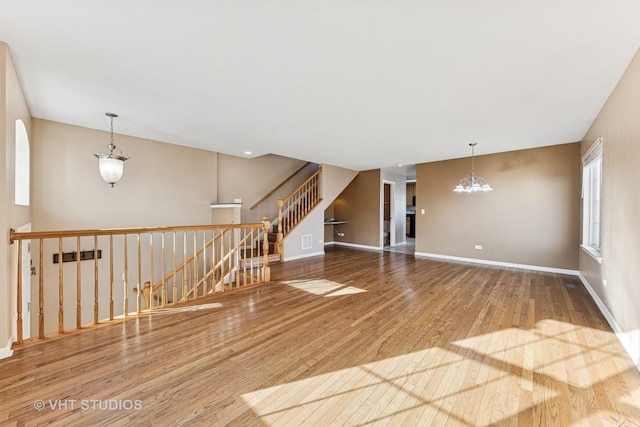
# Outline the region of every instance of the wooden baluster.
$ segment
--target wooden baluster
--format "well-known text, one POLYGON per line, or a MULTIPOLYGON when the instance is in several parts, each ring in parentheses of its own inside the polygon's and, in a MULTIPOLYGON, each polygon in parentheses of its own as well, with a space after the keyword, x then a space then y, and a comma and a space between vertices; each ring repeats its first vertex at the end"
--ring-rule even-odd
POLYGON ((94 238, 94 324, 98 325, 99 321, 99 284, 98 263, 97 249, 98 245, 98 238, 97 234, 94 238))
POLYGON ((145 305, 147 310, 150 310, 151 306, 152 295, 151 290, 151 282, 147 281, 144 285, 143 292, 143 296, 145 300, 145 305))
POLYGON ((150 255, 150 295, 148 307, 149 310, 153 310, 155 303, 155 298, 153 294, 153 286, 155 282, 154 279, 154 275, 153 270, 154 272, 153 239, 153 233, 149 233, 150 255))
POLYGON ((283 202, 282 198, 278 198, 278 217, 277 240, 277 253, 279 254, 281 262, 284 262, 283 233, 283 219, 282 212, 283 202))
POLYGON ((207 245, 206 230, 203 230, 203 285, 203 295, 206 296, 208 291, 208 281, 207 260, 207 253, 206 249, 207 245))
POLYGON ((187 236, 188 232, 186 230, 183 235, 183 264, 184 266, 182 270, 183 288, 182 297, 182 301, 187 299, 188 292, 187 277, 188 267, 186 263, 187 257, 187 236))
POLYGON ((297 203, 295 198, 293 198, 291 204, 291 209, 293 214, 292 217, 290 224, 290 229, 291 229, 295 226, 296 222, 297 212, 297 203))
POLYGON ((216 272, 217 270, 216 265, 217 267, 216 234, 217 230, 213 229, 212 232, 212 256, 211 254, 212 262, 212 289, 214 293, 218 292, 216 289, 218 282, 218 278, 216 272))
POLYGON ((230 258, 233 258, 233 268, 235 272, 234 279, 236 287, 241 287, 241 272, 239 260, 240 260, 240 252, 241 245, 240 232, 241 228, 233 228, 233 250, 231 254, 230 253, 230 258))
POLYGON ((300 191, 298 198, 299 202, 299 216, 297 222, 298 223, 300 222, 304 215, 305 205, 305 197, 304 190, 305 186, 303 186, 300 191))
POLYGON ((270 268, 268 264, 269 247, 268 236, 268 231, 270 228, 270 223, 266 215, 263 219, 263 267, 261 275, 261 282, 270 282, 270 268))
POLYGON ((23 328, 22 305, 22 244, 22 240, 18 240, 18 248, 17 246, 18 253, 17 260, 18 264, 17 275, 17 338, 17 344, 23 344, 23 328))
POLYGON ((224 236, 225 230, 223 229, 221 230, 220 243, 220 256, 221 264, 220 262, 221 268, 221 291, 225 291, 225 285, 224 281, 225 275, 225 270, 224 257, 225 253, 224 248, 224 236))
POLYGON ((59 237, 59 259, 58 257, 59 263, 58 275, 59 295, 58 322, 58 331, 61 335, 64 331, 64 322, 63 299, 63 291, 64 287, 63 280, 63 239, 59 237))
POLYGON ((79 329, 81 328, 81 261, 81 239, 79 235, 76 240, 76 276, 76 292, 77 296, 76 303, 76 328, 79 329))
POLYGON ((38 320, 39 338, 41 339, 45 337, 44 329, 45 331, 44 324, 44 273, 43 269, 44 251, 44 239, 41 238, 39 241, 39 270, 38 268, 39 276, 39 311, 38 320))
POLYGON ((128 245, 127 236, 125 233, 123 236, 123 242, 124 246, 123 250, 124 260, 124 273, 123 290, 123 294, 124 299, 123 303, 124 311, 124 318, 127 318, 129 314, 129 309, 128 288, 127 290, 128 284, 128 279, 129 275, 128 270, 128 245))
POLYGON ((162 256, 161 261, 162 259, 161 272, 162 279, 161 286, 161 307, 163 307, 167 304, 166 298, 167 294, 166 289, 166 273, 165 269, 166 259, 166 250, 165 237, 166 233, 163 232, 161 236, 161 246, 162 256))
POLYGON ((232 254, 233 243, 232 242, 233 229, 229 229, 228 235, 229 235, 228 255, 229 277, 229 286, 231 290, 233 287, 233 262, 231 254, 232 254))
MULTIPOLYGON (((112 320, 114 319, 114 267, 113 262, 114 258, 113 235, 109 235, 109 269, 110 279, 109 284, 110 282, 109 295, 109 319, 112 320)), ((126 283, 125 285, 125 296, 126 294, 126 283)), ((126 241, 126 234, 125 239, 126 241)))
POLYGON ((137 314, 140 315, 142 310, 141 305, 141 288, 142 283, 141 260, 141 238, 140 233, 137 233, 137 272, 138 272, 136 293, 137 292, 136 298, 137 310, 137 314))
POLYGON ((309 185, 308 194, 308 198, 310 207, 313 207, 315 203, 314 189, 315 183, 315 177, 314 179, 310 181, 309 185))
MULTIPOLYGON (((254 249, 254 241, 255 239, 254 228, 253 226, 250 230, 250 239, 251 245, 250 252, 251 250, 250 273, 250 283, 253 284, 254 282, 254 256, 255 258, 254 249)), ((281 223, 282 222, 279 222, 279 228, 281 223)))
POLYGON ((309 182, 309 190, 308 196, 309 204, 311 208, 315 205, 315 197, 314 192, 315 182, 315 178, 309 182))
POLYGON ((193 237, 193 283, 195 298, 199 298, 199 288, 198 284, 199 274, 198 268, 197 247, 197 231, 194 230, 193 237))
POLYGON ((246 242, 251 240, 247 240, 248 234, 247 228, 243 228, 242 231, 242 243, 243 241, 242 248, 243 252, 242 253, 243 265, 243 269, 242 284, 245 285, 247 284, 247 265, 246 242))
POLYGON ((289 232, 290 214, 291 214, 289 201, 287 201, 284 211, 283 222, 283 233, 286 234, 289 232))
POLYGON ((176 243, 177 235, 175 231, 173 233, 173 298, 172 296, 173 303, 177 303, 178 299, 177 286, 177 272, 176 268, 177 260, 177 241, 176 243))

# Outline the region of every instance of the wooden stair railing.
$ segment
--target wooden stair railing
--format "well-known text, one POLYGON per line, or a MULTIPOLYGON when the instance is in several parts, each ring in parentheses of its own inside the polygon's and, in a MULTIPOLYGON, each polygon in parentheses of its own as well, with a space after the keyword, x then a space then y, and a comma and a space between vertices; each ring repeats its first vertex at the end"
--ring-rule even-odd
MULTIPOLYGON (((203 263, 211 262, 204 271, 202 277, 191 281, 189 286, 185 287, 180 302, 198 298, 225 291, 225 281, 228 277, 228 290, 256 283, 261 273, 260 266, 264 266, 264 262, 268 262, 268 258, 259 263, 253 256, 253 251, 258 255, 258 249, 252 246, 248 247, 250 258, 246 258, 247 250, 246 244, 259 240, 265 235, 262 231, 256 235, 253 230, 244 230, 243 236, 233 245, 231 233, 226 233, 229 243, 229 250, 222 251, 220 258, 215 255, 214 240, 220 240, 220 248, 224 243, 224 232, 222 232, 209 242, 211 258, 205 261, 206 255, 206 246, 198 253, 204 253, 203 263), (249 259, 249 263, 241 261, 249 259)), ((190 257, 189 263, 198 263, 198 257, 190 257)), ((162 281, 158 285, 163 285, 162 281)), ((268 247, 266 255, 268 256, 268 247)), ((265 254, 264 250, 260 252, 265 254)))
POLYGON ((17 302, 16 325, 16 344, 22 344, 25 336, 24 324, 27 319, 33 321, 34 325, 28 332, 41 339, 55 333, 59 334, 123 317, 136 316, 186 300, 246 286, 270 281, 269 252, 267 235, 271 225, 266 217, 262 223, 190 226, 30 232, 18 232, 10 229, 10 244, 17 244, 16 287, 17 302), (25 244, 30 244, 34 266, 32 285, 37 288, 37 300, 32 302, 31 307, 36 307, 35 314, 23 313, 22 307, 23 285, 28 283, 22 272, 22 249, 25 244), (262 250, 245 248, 246 244, 255 241, 260 242, 262 250), (225 285, 225 276, 232 272, 234 280, 225 285), (131 298, 135 301, 135 311, 128 310, 131 298), (154 283, 154 276, 163 279, 154 283))
POLYGON ((279 198, 277 203, 278 209, 276 248, 275 250, 280 256, 281 261, 284 261, 284 237, 294 229, 304 218, 313 209, 322 201, 321 178, 322 167, 321 167, 296 189, 290 195, 285 198, 279 198))
MULTIPOLYGON (((149 298, 152 293, 154 296, 154 301, 161 301, 161 306, 163 306, 168 302, 167 293, 168 282, 173 278, 173 302, 177 301, 178 288, 177 277, 182 272, 191 272, 193 268, 197 268, 196 264, 197 258, 205 252, 208 247, 212 252, 215 242, 223 237, 224 231, 217 233, 213 233, 214 237, 208 241, 205 245, 197 250, 194 255, 189 257, 179 265, 175 266, 173 270, 165 276, 146 292, 149 294, 144 296, 147 308, 153 308, 152 304, 149 298), (158 291, 162 293, 162 298, 157 295, 158 291)), ((186 292, 188 280, 187 274, 183 274, 182 277, 183 296, 186 292)), ((174 256, 176 255, 176 251, 174 247, 174 256)), ((184 252, 186 255, 186 247, 184 252)))

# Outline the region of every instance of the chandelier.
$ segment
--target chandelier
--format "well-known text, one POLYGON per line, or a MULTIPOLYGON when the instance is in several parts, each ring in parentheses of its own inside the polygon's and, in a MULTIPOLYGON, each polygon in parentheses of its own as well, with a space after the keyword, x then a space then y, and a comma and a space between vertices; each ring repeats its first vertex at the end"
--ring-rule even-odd
POLYGON ((125 156, 121 150, 115 147, 113 133, 113 119, 119 115, 112 113, 105 113, 111 120, 111 126, 110 141, 108 145, 102 148, 100 152, 94 154, 99 160, 99 169, 102 179, 113 188, 115 183, 121 179, 123 172, 124 161, 128 160, 130 156, 125 156))
POLYGON ((493 191, 492 187, 488 183, 485 179, 476 176, 474 170, 474 149, 477 143, 470 143, 472 151, 471 162, 471 176, 461 179, 458 184, 453 191, 459 193, 484 192, 493 191))

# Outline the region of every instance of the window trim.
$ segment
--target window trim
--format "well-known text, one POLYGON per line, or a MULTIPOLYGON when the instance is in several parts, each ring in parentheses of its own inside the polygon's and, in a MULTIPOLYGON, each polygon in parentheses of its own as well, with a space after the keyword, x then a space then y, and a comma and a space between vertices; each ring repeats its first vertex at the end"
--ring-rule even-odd
POLYGON ((601 264, 601 242, 602 194, 603 168, 603 138, 599 136, 582 158, 582 225, 581 248, 595 260, 601 264), (598 228, 597 242, 597 246, 593 243, 594 233, 593 235, 594 220, 596 220, 598 228), (597 218, 594 219, 594 204, 597 204, 597 218), (597 175, 594 176, 594 170, 597 166, 597 175), (593 195, 598 199, 594 203, 593 195))
POLYGON ((30 206, 30 160, 30 143, 28 133, 25 124, 20 118, 15 121, 14 166, 14 204, 17 206, 30 206))

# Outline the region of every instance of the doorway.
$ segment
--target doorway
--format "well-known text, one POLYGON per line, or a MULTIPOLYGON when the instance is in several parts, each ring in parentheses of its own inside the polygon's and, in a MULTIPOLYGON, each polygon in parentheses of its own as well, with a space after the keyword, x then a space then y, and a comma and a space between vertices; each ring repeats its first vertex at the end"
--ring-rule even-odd
POLYGON ((383 181, 383 187, 382 220, 382 236, 383 248, 395 245, 396 239, 395 233, 394 214, 395 183, 390 181, 383 181))

